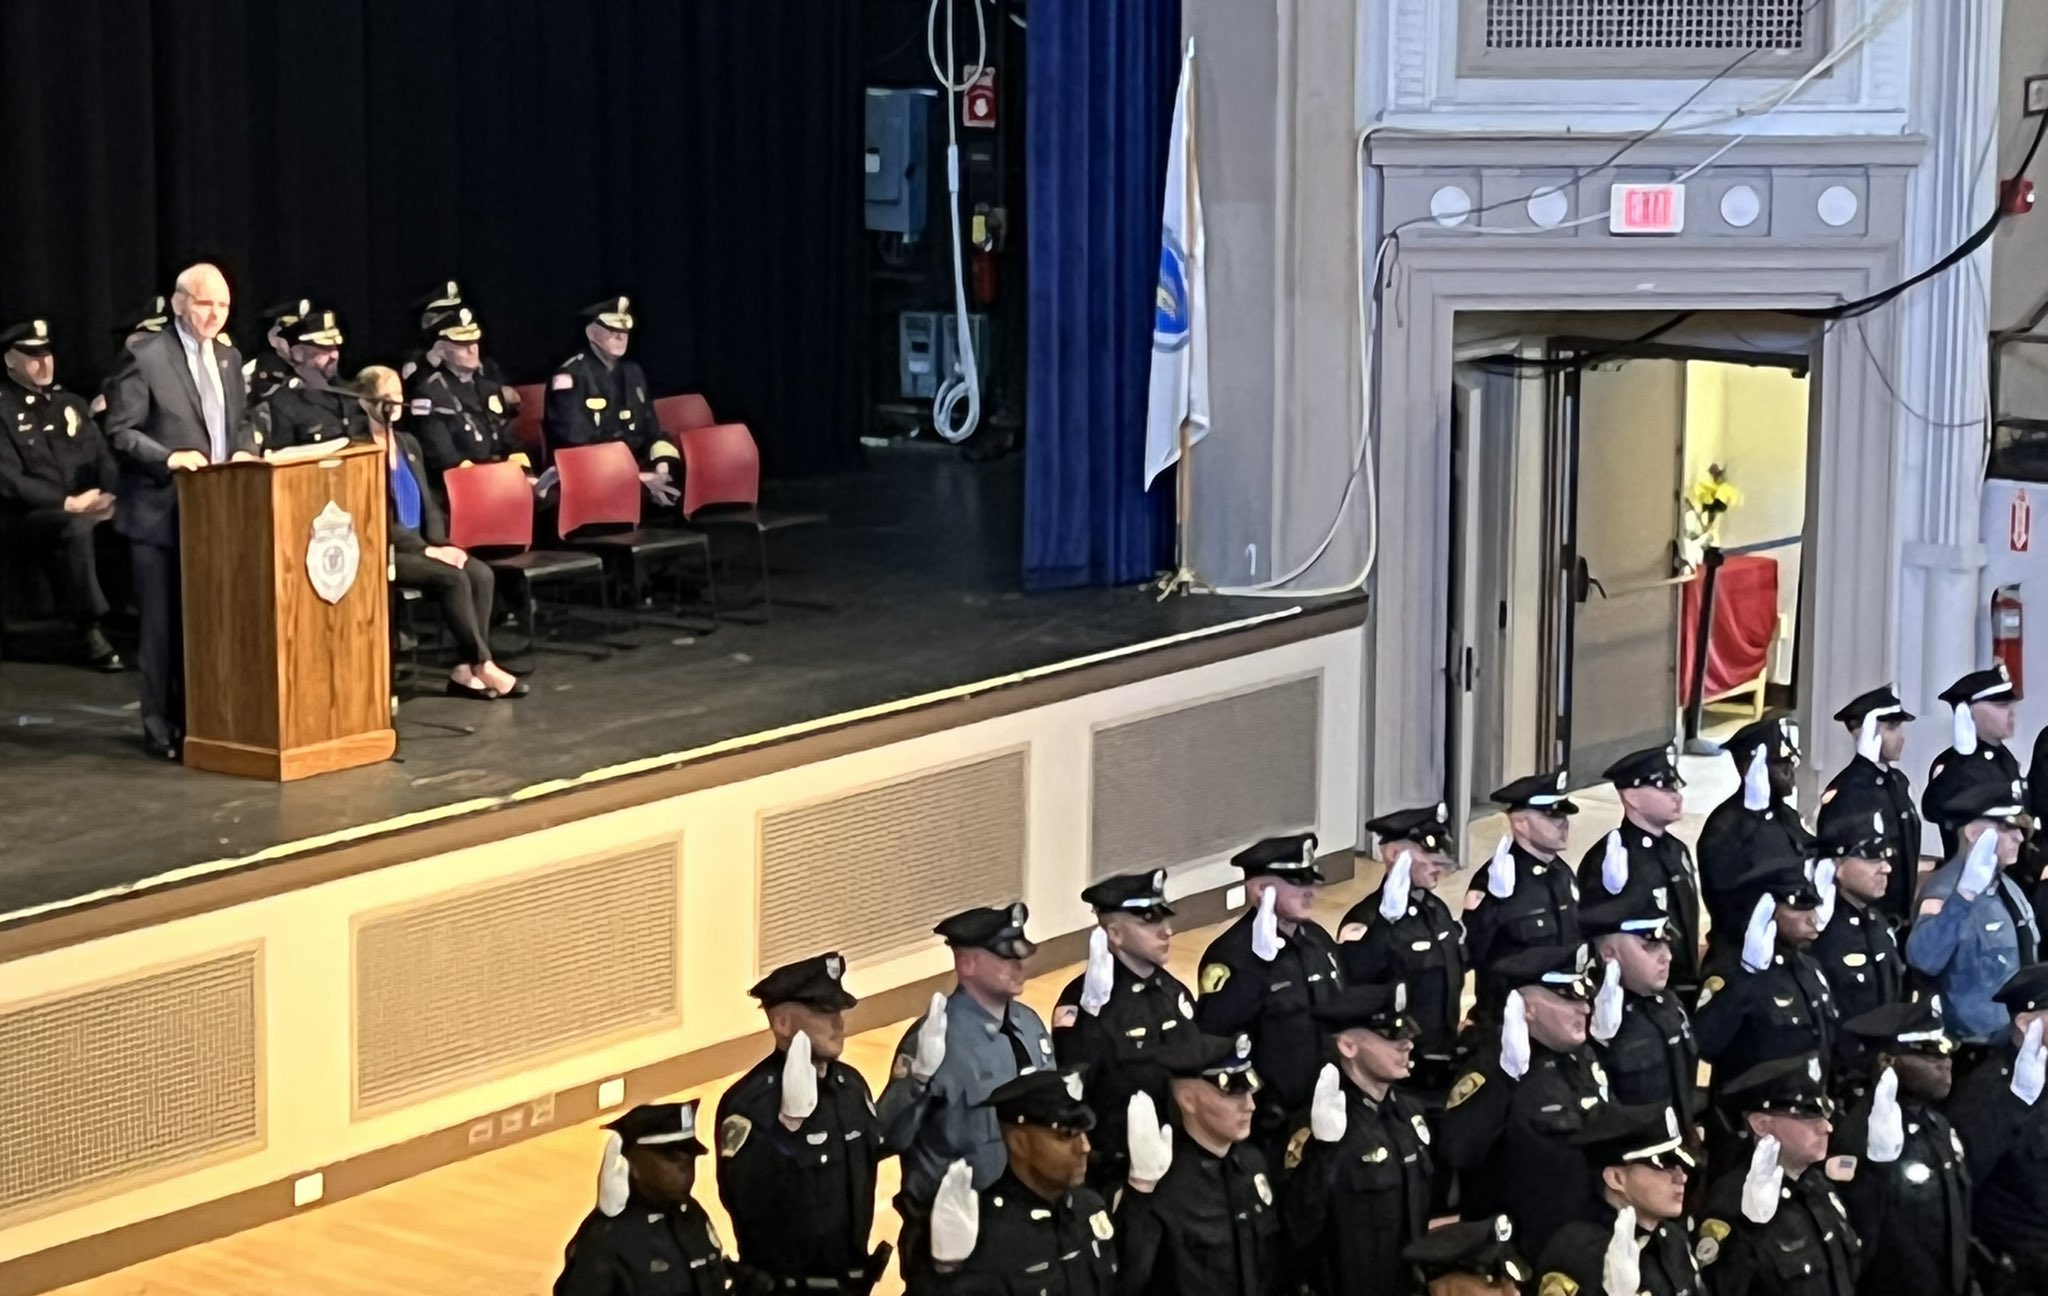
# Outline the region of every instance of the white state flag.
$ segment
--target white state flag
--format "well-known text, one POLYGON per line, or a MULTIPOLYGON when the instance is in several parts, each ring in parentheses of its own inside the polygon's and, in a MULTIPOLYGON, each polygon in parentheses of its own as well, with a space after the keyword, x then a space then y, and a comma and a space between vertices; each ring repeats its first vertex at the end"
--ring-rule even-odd
POLYGON ((1172 119, 1164 202, 1145 446, 1145 484, 1149 488, 1157 475, 1179 459, 1181 429, 1185 424, 1190 447, 1206 435, 1210 423, 1204 227, 1192 128, 1193 43, 1184 58, 1172 119))

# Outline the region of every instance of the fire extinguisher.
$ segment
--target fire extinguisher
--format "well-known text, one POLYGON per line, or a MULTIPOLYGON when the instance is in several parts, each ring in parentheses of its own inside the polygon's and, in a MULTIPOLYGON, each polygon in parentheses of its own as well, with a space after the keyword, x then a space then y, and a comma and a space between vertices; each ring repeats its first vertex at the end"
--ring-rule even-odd
POLYGON ((2024 694, 2022 668, 2024 653, 2024 621, 2023 606, 2017 585, 2009 584, 1997 588, 1991 601, 1992 650, 1995 658, 2004 666, 2016 694, 2024 694))

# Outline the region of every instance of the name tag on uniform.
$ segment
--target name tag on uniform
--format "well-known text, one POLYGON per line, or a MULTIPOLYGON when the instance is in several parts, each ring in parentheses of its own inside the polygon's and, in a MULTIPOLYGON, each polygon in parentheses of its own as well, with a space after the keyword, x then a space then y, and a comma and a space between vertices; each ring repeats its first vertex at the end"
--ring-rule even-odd
POLYGON ((607 405, 606 398, 599 396, 587 397, 585 403, 587 408, 593 411, 602 411, 607 405))

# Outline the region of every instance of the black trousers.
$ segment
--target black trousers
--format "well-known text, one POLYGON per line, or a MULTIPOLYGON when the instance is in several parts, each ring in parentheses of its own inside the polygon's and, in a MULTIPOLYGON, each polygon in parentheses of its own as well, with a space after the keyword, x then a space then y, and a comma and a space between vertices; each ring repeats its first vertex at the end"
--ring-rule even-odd
POLYGON ((12 530, 19 544, 42 560, 62 613, 82 628, 101 620, 109 610, 96 570, 94 533, 105 517, 96 519, 57 508, 36 508, 14 515, 12 530))
POLYGON ((495 574, 486 562, 473 557, 458 568, 420 554, 398 553, 393 557, 397 584, 416 588, 438 601, 441 612, 455 639, 462 664, 475 665, 492 659, 486 630, 491 623, 495 591, 495 574))
POLYGON ((137 664, 141 690, 141 715, 146 737, 166 744, 182 737, 185 720, 180 549, 131 540, 131 558, 139 621, 137 664))

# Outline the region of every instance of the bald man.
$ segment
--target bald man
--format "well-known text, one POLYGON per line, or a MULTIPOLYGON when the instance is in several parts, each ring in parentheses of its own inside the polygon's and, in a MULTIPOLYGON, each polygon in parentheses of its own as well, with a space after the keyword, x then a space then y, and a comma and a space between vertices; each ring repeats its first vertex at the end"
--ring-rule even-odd
POLYGON ((223 331, 232 301, 229 286, 219 268, 201 262, 179 274, 171 301, 172 326, 133 345, 108 384, 103 424, 119 465, 115 527, 130 543, 141 631, 137 658, 145 748, 155 757, 180 758, 184 724, 182 616, 177 498, 174 474, 237 458, 255 458, 262 437, 248 424, 241 359, 223 331))

